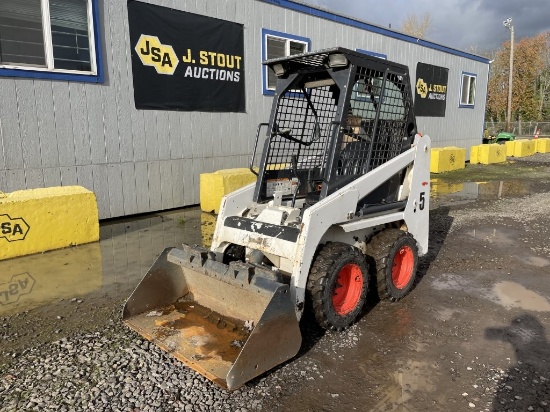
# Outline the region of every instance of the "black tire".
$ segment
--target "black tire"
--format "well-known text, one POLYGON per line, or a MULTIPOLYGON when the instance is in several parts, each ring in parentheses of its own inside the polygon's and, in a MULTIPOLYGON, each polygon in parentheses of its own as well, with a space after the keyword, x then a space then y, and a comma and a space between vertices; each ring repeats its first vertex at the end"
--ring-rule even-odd
POLYGON ((341 331, 352 325, 359 314, 366 300, 368 290, 369 278, 368 266, 365 257, 359 249, 343 243, 328 243, 319 247, 310 270, 307 285, 307 292, 313 313, 318 324, 326 330, 341 331), (344 293, 335 292, 335 288, 345 288, 344 293))
POLYGON ((385 299, 393 301, 397 301, 403 298, 410 292, 414 285, 417 277, 418 257, 418 248, 415 240, 410 233, 397 229, 387 229, 373 236, 367 247, 367 253, 369 257, 369 262, 371 270, 371 274, 375 279, 377 291, 380 299, 385 299))
POLYGON ((230 244, 225 250, 223 257, 223 263, 228 264, 234 261, 238 261, 245 262, 245 247, 240 245, 234 244, 230 244))

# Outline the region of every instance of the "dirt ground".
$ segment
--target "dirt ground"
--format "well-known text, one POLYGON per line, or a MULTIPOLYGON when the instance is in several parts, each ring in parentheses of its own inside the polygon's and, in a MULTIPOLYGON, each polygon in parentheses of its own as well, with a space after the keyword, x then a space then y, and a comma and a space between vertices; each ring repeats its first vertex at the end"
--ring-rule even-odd
MULTIPOLYGON (((264 410, 323 411, 349 410, 368 411, 550 411, 550 250, 548 228, 550 221, 550 155, 536 155, 529 159, 488 166, 469 165, 465 170, 433 176, 430 223, 430 252, 421 260, 417 285, 408 297, 397 303, 379 302, 373 296, 358 323, 341 334, 327 333, 317 328, 307 316, 302 321, 303 346, 297 357, 248 384, 249 388, 267 379, 268 389, 255 408, 264 410)), ((214 219, 195 209, 185 209, 136 219, 102 222, 101 243, 0 262, 0 295, 17 274, 29 282, 8 300, 0 301, 0 376, 24 350, 85 331, 100 331, 107 325, 119 322, 123 302, 164 247, 204 242, 212 234, 214 219)))

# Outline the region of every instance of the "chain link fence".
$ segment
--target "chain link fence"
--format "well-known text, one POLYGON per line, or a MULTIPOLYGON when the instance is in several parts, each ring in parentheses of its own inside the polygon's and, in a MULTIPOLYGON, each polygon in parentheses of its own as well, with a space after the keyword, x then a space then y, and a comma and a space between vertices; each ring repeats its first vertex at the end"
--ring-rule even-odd
MULTIPOLYGON (((550 122, 533 122, 521 121, 523 122, 515 121, 517 122, 510 122, 511 130, 516 136, 529 137, 534 137, 537 130, 540 130, 539 137, 550 137, 550 122)), ((490 135, 495 135, 502 131, 506 129, 506 122, 485 122, 485 129, 487 129, 490 135)))

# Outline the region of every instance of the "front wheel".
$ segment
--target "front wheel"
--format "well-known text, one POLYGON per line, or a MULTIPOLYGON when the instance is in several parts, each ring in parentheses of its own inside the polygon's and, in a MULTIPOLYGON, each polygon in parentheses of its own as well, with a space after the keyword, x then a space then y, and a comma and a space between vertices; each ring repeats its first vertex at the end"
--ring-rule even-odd
POLYGON ((358 316, 366 300, 369 281, 368 265, 363 254, 356 248, 346 244, 335 242, 322 245, 319 249, 311 267, 307 285, 307 291, 316 320, 320 326, 326 329, 340 331, 350 326, 358 316))
POLYGON ((367 252, 370 257, 371 268, 376 279, 377 290, 380 298, 395 301, 399 300, 406 296, 413 287, 415 282, 418 263, 418 248, 415 240, 410 233, 397 229, 386 229, 373 237, 367 248, 367 252))

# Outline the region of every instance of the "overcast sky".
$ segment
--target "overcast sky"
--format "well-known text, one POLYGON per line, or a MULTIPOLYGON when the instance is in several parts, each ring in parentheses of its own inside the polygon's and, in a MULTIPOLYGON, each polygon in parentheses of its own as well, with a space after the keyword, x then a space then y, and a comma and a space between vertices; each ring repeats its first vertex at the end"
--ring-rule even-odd
POLYGON ((448 46, 469 51, 471 46, 476 46, 478 50, 487 50, 496 49, 504 41, 510 38, 510 32, 505 29, 502 22, 509 17, 513 18, 516 40, 526 36, 532 36, 542 32, 550 30, 550 0, 384 0, 299 0, 305 3, 323 7, 341 14, 355 17, 385 27, 391 24, 392 28, 399 30, 405 17, 410 14, 422 15, 429 12, 432 19, 432 32, 427 36, 429 40, 448 46))

